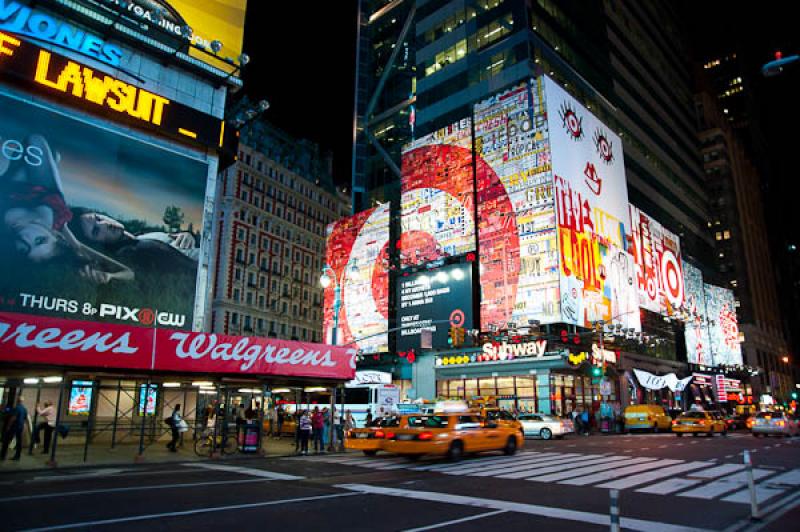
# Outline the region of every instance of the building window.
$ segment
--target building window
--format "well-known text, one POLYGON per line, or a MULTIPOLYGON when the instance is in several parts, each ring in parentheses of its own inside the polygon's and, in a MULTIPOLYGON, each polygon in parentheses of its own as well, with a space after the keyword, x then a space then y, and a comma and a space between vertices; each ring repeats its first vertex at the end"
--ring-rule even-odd
POLYGON ((233 298, 235 302, 239 302, 240 300, 240 291, 238 288, 233 290, 233 298))

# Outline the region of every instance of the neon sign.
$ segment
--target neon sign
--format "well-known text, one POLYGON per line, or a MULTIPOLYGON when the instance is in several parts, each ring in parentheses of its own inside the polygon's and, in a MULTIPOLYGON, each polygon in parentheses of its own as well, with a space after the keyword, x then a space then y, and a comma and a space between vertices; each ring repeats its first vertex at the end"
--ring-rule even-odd
POLYGON ((114 45, 106 43, 102 38, 80 29, 43 12, 31 8, 14 1, 0 0, 0 29, 58 45, 103 62, 113 66, 119 66, 122 53, 120 48, 114 45))
POLYGON ((0 32, 0 73, 5 81, 19 85, 30 91, 63 101, 71 105, 76 105, 89 112, 149 129, 154 129, 163 134, 206 147, 219 145, 222 134, 222 121, 208 114, 121 80, 104 72, 77 62, 6 33, 0 32))

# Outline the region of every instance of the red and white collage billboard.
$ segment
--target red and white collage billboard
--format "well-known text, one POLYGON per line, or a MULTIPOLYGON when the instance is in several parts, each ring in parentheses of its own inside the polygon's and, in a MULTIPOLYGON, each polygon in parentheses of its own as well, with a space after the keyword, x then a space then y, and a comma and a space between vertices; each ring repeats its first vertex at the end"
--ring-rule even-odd
POLYGON ((353 216, 341 219, 327 227, 328 233, 326 263, 331 269, 324 272, 331 277, 331 282, 324 292, 324 319, 323 323, 324 341, 330 344, 354 346, 363 353, 388 352, 388 304, 389 288, 388 277, 389 257, 388 253, 390 205, 386 203, 353 216), (338 316, 333 316, 338 292, 338 316), (334 328, 337 334, 334 343, 334 328))
POLYGON ((464 119, 436 132, 421 138, 405 147, 402 154, 401 207, 401 235, 400 248, 402 265, 407 266, 422 264, 445 257, 459 255, 475 250, 474 189, 472 150, 472 119, 464 119))
POLYGON ((639 296, 639 305, 643 308, 657 313, 672 314, 674 310, 683 307, 685 300, 685 288, 679 237, 665 228, 657 221, 634 206, 630 204, 630 250, 636 264, 636 277, 639 296))

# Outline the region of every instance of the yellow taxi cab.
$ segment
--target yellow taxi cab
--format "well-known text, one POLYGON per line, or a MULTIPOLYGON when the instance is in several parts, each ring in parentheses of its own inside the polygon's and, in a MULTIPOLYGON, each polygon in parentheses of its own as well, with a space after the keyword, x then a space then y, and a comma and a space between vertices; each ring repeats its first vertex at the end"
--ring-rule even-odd
POLYGON ((524 429, 522 423, 518 420, 508 411, 495 407, 482 407, 482 408, 472 410, 484 420, 496 423, 499 426, 509 427, 515 429, 524 435, 524 429))
POLYGON ((672 419, 667 413, 664 408, 658 405, 646 404, 641 404, 637 405, 631 405, 626 407, 623 414, 625 432, 636 429, 648 429, 657 432, 664 430, 668 431, 672 425, 672 419))
POLYGON ((712 437, 715 432, 727 436, 727 426, 723 417, 716 413, 704 411, 687 411, 672 422, 672 430, 678 437, 682 437, 686 433, 690 433, 696 437, 700 432, 712 437))
POLYGON ((377 418, 370 426, 362 428, 355 428, 348 431, 345 435, 345 448, 348 450, 361 450, 366 456, 374 456, 379 451, 383 449, 383 445, 387 433, 393 430, 407 425, 408 415, 401 415, 399 416, 390 416, 377 418))
POLYGON ((406 427, 386 432, 383 450, 415 459, 425 455, 443 455, 457 461, 466 453, 502 450, 506 455, 512 455, 524 445, 524 438, 520 430, 507 426, 502 426, 492 421, 483 420, 473 412, 440 413, 423 415, 409 415, 406 427))

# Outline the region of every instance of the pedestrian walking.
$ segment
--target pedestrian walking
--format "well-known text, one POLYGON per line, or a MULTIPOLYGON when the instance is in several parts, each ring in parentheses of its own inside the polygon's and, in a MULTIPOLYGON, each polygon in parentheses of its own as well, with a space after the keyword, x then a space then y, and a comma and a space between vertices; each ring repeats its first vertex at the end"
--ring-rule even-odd
POLYGON ((365 427, 367 427, 371 426, 373 419, 373 417, 370 409, 368 407, 366 414, 365 423, 365 427))
POLYGON ((34 443, 40 444, 40 434, 43 429, 44 433, 44 441, 42 454, 48 454, 53 434, 56 424, 56 413, 52 401, 46 400, 43 405, 37 405, 36 409, 37 413, 41 420, 34 429, 33 436, 34 443))
POLYGON ((584 408, 580 416, 583 433, 586 437, 590 435, 590 419, 588 409, 584 408))
POLYGON ((334 407, 331 412, 331 416, 333 420, 333 432, 335 441, 334 448, 341 445, 343 442, 343 424, 344 420, 342 415, 334 407))
POLYGON ((171 431, 171 441, 167 444, 167 448, 172 452, 177 452, 177 445, 180 435, 180 430, 182 426, 182 419, 180 413, 181 404, 176 404, 171 415, 168 419, 170 420, 168 424, 169 424, 171 431))
POLYGON ((314 449, 315 453, 319 454, 324 451, 324 442, 323 438, 324 430, 324 418, 318 407, 315 406, 311 417, 312 433, 314 444, 314 449))
POLYGON ((304 410, 301 415, 297 424, 297 433, 299 437, 300 445, 299 453, 303 455, 308 455, 308 442, 313 430, 311 420, 308 415, 308 412, 304 410))
POLYGON ((28 413, 24 403, 24 398, 19 395, 16 405, 12 407, 7 407, 5 411, 3 432, 2 435, 2 449, 0 452, 0 459, 5 460, 11 441, 14 440, 16 445, 14 457, 11 460, 20 460, 21 453, 23 448, 23 441, 22 443, 24 428, 28 417, 28 413))
POLYGON ((344 433, 347 434, 353 429, 355 428, 355 421, 352 415, 352 413, 349 409, 345 410, 344 421, 344 433))
POLYGON ((285 410, 282 405, 279 405, 277 409, 277 435, 278 439, 280 439, 285 418, 286 414, 285 410))
POLYGON ((331 418, 329 410, 326 406, 322 410, 323 421, 322 442, 323 446, 322 449, 324 452, 326 444, 328 446, 328 450, 331 450, 332 443, 329 441, 331 432, 331 418))

